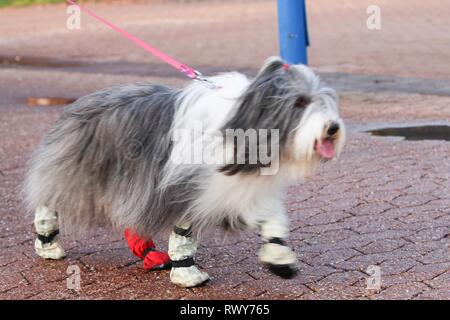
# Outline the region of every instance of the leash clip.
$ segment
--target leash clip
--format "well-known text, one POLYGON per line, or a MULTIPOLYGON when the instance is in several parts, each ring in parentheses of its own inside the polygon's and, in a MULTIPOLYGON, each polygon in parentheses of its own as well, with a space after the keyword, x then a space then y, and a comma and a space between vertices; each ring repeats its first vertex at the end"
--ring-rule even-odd
POLYGON ((195 78, 194 76, 193 80, 202 82, 204 85, 210 89, 217 89, 222 88, 218 86, 210 80, 202 75, 199 71, 195 70, 194 69, 195 78))

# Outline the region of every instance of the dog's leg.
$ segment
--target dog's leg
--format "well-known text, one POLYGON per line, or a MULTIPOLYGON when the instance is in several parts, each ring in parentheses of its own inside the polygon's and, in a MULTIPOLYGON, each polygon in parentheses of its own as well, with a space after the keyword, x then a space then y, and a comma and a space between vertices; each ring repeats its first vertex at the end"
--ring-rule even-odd
POLYGON ((285 240, 289 232, 287 219, 283 214, 278 216, 273 216, 260 222, 261 235, 266 243, 262 247, 259 252, 259 257, 260 261, 268 266, 271 272, 283 278, 292 278, 296 272, 296 266, 297 260, 294 252, 286 245, 285 240))
POLYGON ((44 206, 39 206, 36 211, 34 221, 35 229, 37 233, 37 238, 35 241, 35 250, 38 255, 46 259, 61 259, 65 257, 65 253, 64 250, 58 241, 57 236, 59 232, 58 220, 57 213, 44 206))
POLYGON ((199 270, 195 265, 193 258, 194 255, 197 250, 197 242, 196 240, 190 231, 190 226, 186 224, 183 224, 175 227, 170 236, 168 250, 169 255, 172 261, 172 267, 170 275, 170 278, 173 283, 182 287, 193 287, 201 285, 209 279, 209 274, 199 270))

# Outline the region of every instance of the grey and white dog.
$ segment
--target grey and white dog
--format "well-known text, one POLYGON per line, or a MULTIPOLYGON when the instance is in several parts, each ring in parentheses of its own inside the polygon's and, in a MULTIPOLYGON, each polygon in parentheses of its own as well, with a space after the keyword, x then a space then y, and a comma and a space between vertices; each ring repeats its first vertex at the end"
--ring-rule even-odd
POLYGON ((186 287, 201 285, 208 279, 208 275, 196 267, 193 260, 199 236, 212 227, 223 225, 235 230, 244 227, 259 230, 265 242, 259 253, 259 259, 275 273, 286 278, 294 276, 297 258, 285 241, 288 235, 288 221, 283 203, 285 190, 291 181, 302 179, 311 174, 322 160, 333 158, 339 154, 345 141, 345 127, 339 115, 336 93, 322 84, 318 77, 305 65, 288 65, 278 58, 269 58, 255 78, 251 80, 239 73, 228 73, 208 78, 215 89, 196 81, 182 89, 171 89, 163 86, 140 84, 108 88, 81 98, 67 107, 32 158, 25 186, 26 201, 29 209, 35 211, 35 225, 38 235, 35 244, 36 253, 45 258, 59 259, 66 254, 55 236, 60 228, 70 232, 86 230, 93 226, 110 226, 117 230, 131 228, 144 238, 170 228, 169 251, 173 264, 170 276, 173 283, 186 287), (185 161, 190 150, 206 145, 208 150, 225 156, 214 162, 185 161), (264 140, 260 136, 254 141, 258 147, 252 151, 250 139, 239 145, 236 132, 247 134, 253 130, 268 133, 264 140), (203 128, 195 139, 180 139, 180 132, 194 132, 199 125, 203 128), (265 150, 270 160, 264 162, 257 151, 256 161, 250 162, 255 150, 265 150), (234 132, 233 138, 218 141, 210 137, 229 137, 234 132))

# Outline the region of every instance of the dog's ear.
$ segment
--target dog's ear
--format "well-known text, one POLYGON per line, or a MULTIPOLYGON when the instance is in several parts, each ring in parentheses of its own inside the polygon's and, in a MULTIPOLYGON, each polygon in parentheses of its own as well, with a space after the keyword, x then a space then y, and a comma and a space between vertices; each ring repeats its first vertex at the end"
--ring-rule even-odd
POLYGON ((267 59, 266 60, 258 73, 258 76, 263 74, 276 72, 278 70, 284 67, 286 63, 279 57, 274 56, 267 59))

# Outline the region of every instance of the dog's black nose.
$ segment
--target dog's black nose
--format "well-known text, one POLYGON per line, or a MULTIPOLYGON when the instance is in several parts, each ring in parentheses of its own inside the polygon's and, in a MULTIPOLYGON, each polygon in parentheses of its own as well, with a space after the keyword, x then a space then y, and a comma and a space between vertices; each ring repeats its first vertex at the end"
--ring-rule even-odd
POLYGON ((336 122, 332 122, 329 127, 327 131, 327 133, 330 137, 331 136, 337 133, 339 129, 340 128, 338 123, 336 122))

